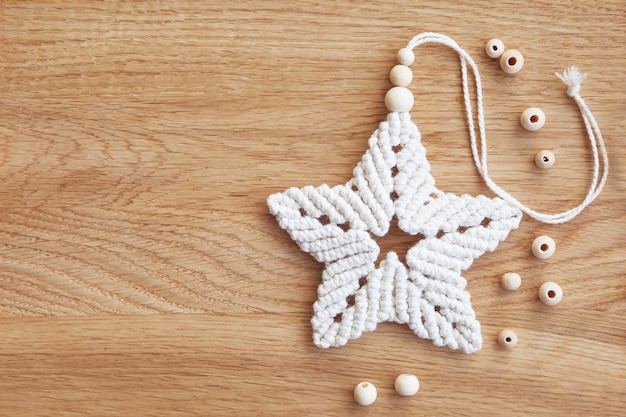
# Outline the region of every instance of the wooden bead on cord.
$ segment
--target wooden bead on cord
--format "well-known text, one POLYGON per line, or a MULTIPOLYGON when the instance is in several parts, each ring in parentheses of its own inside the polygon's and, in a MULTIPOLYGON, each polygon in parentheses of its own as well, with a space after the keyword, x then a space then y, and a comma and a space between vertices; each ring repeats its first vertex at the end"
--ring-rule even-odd
POLYGON ((545 305, 552 306, 558 304, 561 300, 563 296, 563 292, 561 288, 557 283, 553 282, 546 282, 540 286, 538 293, 539 298, 545 305))
POLYGON ((522 68, 524 64, 524 59, 522 54, 518 51, 514 49, 509 49, 504 52, 500 57, 500 66, 503 71, 508 74, 512 75, 518 73, 522 68))
POLYGON ((499 39, 494 38, 488 41, 485 47, 485 51, 487 55, 491 58, 499 58, 503 54, 505 50, 505 46, 503 42, 499 39))
POLYGON ((548 150, 543 150, 536 154, 535 162, 538 167, 542 169, 547 169, 553 166, 555 162, 555 157, 554 153, 548 150))
POLYGON ((531 250, 535 257, 542 259, 546 259, 551 257, 554 253, 556 249, 556 243, 552 238, 548 236, 543 235, 534 239, 532 243, 531 250))
POLYGON ((521 113, 520 118, 520 123, 526 130, 531 131, 536 131, 540 129, 544 126, 546 119, 545 113, 541 109, 537 108, 527 108, 521 113))
POLYGON ((517 342, 517 336, 515 332, 509 329, 504 329, 499 333, 498 338, 498 342, 502 347, 507 349, 511 349, 516 346, 517 342))
POLYGON ((415 59, 415 56, 413 52, 410 48, 401 48, 397 53, 397 60, 400 64, 409 66, 413 64, 415 59))
POLYGON ((413 95, 410 90, 404 87, 394 87, 389 90, 385 96, 385 105, 389 111, 394 112, 407 112, 411 110, 414 104, 414 99, 413 95))
POLYGON ((413 76, 412 70, 408 66, 404 65, 395 65, 390 72, 390 76, 389 77, 391 82, 394 86, 407 87, 411 83, 413 76))

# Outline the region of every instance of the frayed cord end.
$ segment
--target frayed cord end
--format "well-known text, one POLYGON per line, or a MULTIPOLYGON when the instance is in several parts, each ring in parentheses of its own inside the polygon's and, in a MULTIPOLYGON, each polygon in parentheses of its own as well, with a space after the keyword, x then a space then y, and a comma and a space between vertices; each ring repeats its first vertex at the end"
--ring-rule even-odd
POLYGON ((587 74, 581 73, 579 69, 575 66, 571 66, 561 74, 557 72, 555 75, 565 83, 568 87, 567 94, 571 97, 578 95, 580 91, 582 82, 587 78, 587 74))

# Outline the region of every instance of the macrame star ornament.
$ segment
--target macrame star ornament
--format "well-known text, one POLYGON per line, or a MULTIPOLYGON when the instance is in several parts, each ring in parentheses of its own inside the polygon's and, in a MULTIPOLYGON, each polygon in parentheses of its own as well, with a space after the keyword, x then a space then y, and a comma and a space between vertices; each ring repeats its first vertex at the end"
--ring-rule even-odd
POLYGON ((389 321, 405 324, 419 337, 432 340, 434 344, 473 353, 481 348, 480 325, 470 303, 470 294, 465 290, 466 281, 460 274, 485 252, 492 251, 519 224, 522 212, 499 198, 460 196, 442 192, 435 185, 417 127, 411 120, 409 113, 391 112, 369 139, 369 147, 353 172, 353 178, 344 185, 294 188, 269 196, 268 203, 271 212, 300 248, 325 265, 312 320, 314 343, 321 348, 339 347, 369 331, 373 331, 378 323, 389 321), (372 236, 385 236, 395 215, 401 230, 415 237, 415 243, 406 255, 406 263, 401 262, 395 252, 389 252, 379 266, 375 264, 381 250, 372 236))
POLYGON ((294 188, 270 196, 267 201, 270 211, 299 247, 325 265, 312 320, 314 343, 321 348, 338 347, 387 321, 405 324, 419 337, 432 340, 433 344, 472 353, 482 348, 480 325, 472 308, 462 272, 470 267, 472 262, 487 251, 492 251, 519 225, 523 212, 544 223, 556 224, 565 222, 575 217, 600 194, 608 175, 608 156, 600 130, 591 112, 580 95, 580 85, 586 76, 573 67, 557 75, 568 87, 567 93, 577 104, 586 127, 594 159, 593 179, 586 197, 578 206, 560 213, 546 214, 532 210, 507 193, 488 176, 487 151, 480 74, 473 59, 450 38, 444 35, 426 32, 416 36, 398 54, 399 64, 392 69, 390 79, 395 86, 386 94, 385 103, 390 112, 369 140, 369 147, 353 172, 353 178, 344 185, 294 188), (407 87, 413 79, 409 67, 414 61, 413 48, 426 43, 439 43, 454 49, 460 58, 464 97, 473 159, 484 182, 498 197, 456 195, 439 190, 435 185, 417 127, 412 121, 409 113, 415 100, 407 87), (374 238, 386 235, 394 218, 402 231, 416 238, 403 263, 393 250, 376 266, 380 250, 374 238), (475 133, 473 112, 469 92, 468 65, 474 77, 477 95, 477 113, 480 147, 475 133))

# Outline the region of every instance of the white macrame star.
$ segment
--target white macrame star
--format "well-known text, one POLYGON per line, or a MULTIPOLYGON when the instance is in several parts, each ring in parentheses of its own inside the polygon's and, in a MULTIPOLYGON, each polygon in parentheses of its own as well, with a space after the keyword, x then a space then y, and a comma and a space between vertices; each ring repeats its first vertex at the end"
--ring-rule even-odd
POLYGON ((410 114, 392 112, 369 139, 369 147, 353 172, 353 178, 344 185, 294 188, 269 196, 267 205, 281 226, 303 250, 325 265, 312 320, 314 344, 322 348, 339 347, 369 331, 373 331, 379 323, 388 321, 406 324, 419 337, 432 340, 435 345, 471 353, 480 349, 482 344, 480 325, 472 308, 462 271, 468 269, 474 260, 487 251, 493 251, 511 230, 518 227, 522 214, 520 210, 499 198, 460 196, 440 191, 435 184, 417 126, 411 121, 410 114), (385 236, 395 215, 401 230, 415 237, 415 243, 406 255, 406 264, 400 261, 394 251, 389 252, 379 266, 374 265, 381 251, 372 236, 385 236))

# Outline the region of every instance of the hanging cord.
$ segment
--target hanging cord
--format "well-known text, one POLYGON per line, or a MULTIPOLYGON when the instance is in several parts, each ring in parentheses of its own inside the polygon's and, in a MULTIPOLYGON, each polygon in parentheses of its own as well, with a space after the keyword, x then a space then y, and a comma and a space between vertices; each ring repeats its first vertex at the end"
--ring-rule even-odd
POLYGON ((594 164, 592 182, 586 197, 579 205, 571 209, 560 213, 552 214, 541 213, 529 208, 496 184, 489 176, 487 162, 487 147, 483 107, 482 86, 479 72, 477 66, 471 57, 452 39, 442 34, 426 32, 416 36, 408 43, 407 48, 412 50, 417 46, 428 43, 437 43, 445 45, 455 50, 460 56, 464 99, 468 122, 472 155, 476 166, 480 174, 487 185, 495 194, 512 205, 517 207, 531 217, 544 223, 557 224, 566 222, 574 218, 586 207, 597 198, 604 186, 608 175, 609 165, 608 156, 601 132, 592 113, 579 93, 582 81, 586 78, 586 74, 582 74, 577 68, 572 66, 561 74, 555 73, 568 87, 567 94, 574 99, 580 110, 591 146, 594 164), (469 93, 467 64, 471 67, 475 82, 477 98, 477 115, 480 140, 480 155, 478 149, 474 125, 474 117, 469 93), (603 170, 601 179, 599 181, 600 162, 598 148, 602 157, 603 170))

